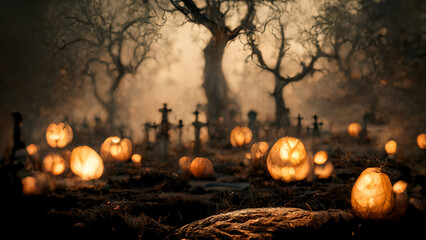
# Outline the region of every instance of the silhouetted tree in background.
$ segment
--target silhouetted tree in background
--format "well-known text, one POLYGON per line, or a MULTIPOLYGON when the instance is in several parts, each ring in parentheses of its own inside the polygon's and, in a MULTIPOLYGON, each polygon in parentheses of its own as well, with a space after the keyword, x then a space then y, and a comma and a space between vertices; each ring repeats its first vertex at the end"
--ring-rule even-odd
POLYGON ((159 30, 165 21, 161 12, 154 8, 150 1, 92 1, 83 0, 69 4, 64 3, 65 11, 63 26, 57 31, 56 46, 56 53, 81 62, 83 75, 90 79, 95 97, 107 114, 106 124, 113 130, 117 130, 116 114, 119 106, 116 95, 123 80, 129 74, 135 74, 140 68, 143 62, 155 56, 151 51, 152 46, 160 36, 159 30))
POLYGON ((191 0, 170 0, 175 9, 182 13, 189 22, 206 27, 212 35, 204 50, 204 57, 205 61, 203 86, 208 100, 207 107, 207 113, 208 121, 212 124, 217 124, 222 117, 225 121, 229 121, 231 108, 236 108, 236 103, 229 94, 229 88, 222 69, 222 60, 226 46, 244 32, 251 23, 255 10, 255 1, 249 1, 213 0, 206 0, 205 4, 198 6, 196 2, 191 0), (244 13, 235 27, 230 27, 229 18, 240 11, 244 13))
POLYGON ((322 50, 322 44, 319 39, 321 35, 317 32, 308 30, 300 30, 306 39, 304 39, 302 45, 307 45, 305 48, 307 56, 299 56, 305 60, 297 61, 302 70, 292 76, 286 75, 289 70, 284 62, 284 58, 289 58, 289 51, 292 47, 286 34, 286 29, 288 25, 293 24, 283 14, 286 3, 276 3, 272 2, 266 7, 273 12, 267 16, 270 16, 261 23, 253 24, 247 36, 247 44, 251 53, 250 57, 257 66, 273 75, 275 79, 274 89, 271 95, 274 99, 275 105, 275 121, 274 125, 278 128, 283 127, 287 127, 290 125, 289 110, 286 105, 285 99, 283 93, 284 87, 291 83, 303 80, 307 75, 311 75, 316 72, 324 70, 315 67, 315 63, 325 54, 322 50), (272 47, 276 50, 274 64, 272 65, 267 63, 261 49, 264 44, 259 42, 259 37, 264 34, 266 30, 269 30, 274 38, 277 45, 272 47))

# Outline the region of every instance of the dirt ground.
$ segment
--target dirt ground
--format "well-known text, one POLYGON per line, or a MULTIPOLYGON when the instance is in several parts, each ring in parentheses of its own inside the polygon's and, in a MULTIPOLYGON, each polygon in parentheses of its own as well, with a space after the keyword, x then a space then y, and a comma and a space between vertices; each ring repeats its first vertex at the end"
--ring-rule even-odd
MULTIPOLYGON (((218 214, 249 208, 282 207, 298 208, 310 211, 337 209, 351 212, 350 198, 352 186, 361 172, 368 167, 381 167, 388 175, 393 183, 401 179, 407 181, 409 201, 406 214, 400 220, 386 221, 369 221, 356 218, 341 228, 335 227, 326 231, 327 235, 333 236, 333 231, 339 231, 344 238, 364 239, 373 236, 387 237, 423 234, 426 216, 425 177, 422 173, 425 167, 425 153, 409 156, 398 155, 394 158, 387 158, 385 154, 372 148, 368 145, 345 138, 330 137, 319 140, 318 145, 329 146, 330 160, 334 166, 334 172, 330 178, 321 180, 316 179, 287 183, 273 180, 267 171, 254 171, 249 161, 244 160, 244 155, 250 148, 234 149, 230 147, 205 146, 204 150, 200 155, 207 157, 212 161, 217 174, 214 179, 202 180, 193 179, 182 172, 178 166, 178 160, 185 152, 174 152, 165 159, 160 159, 152 152, 145 152, 142 163, 124 162, 105 162, 105 172, 99 180, 82 181, 69 170, 60 176, 51 176, 52 190, 40 195, 23 195, 19 193, 17 178, 10 174, 7 180, 17 186, 5 190, 11 191, 3 197, 2 216, 6 223, 2 225, 4 235, 13 233, 14 239, 42 237, 44 239, 52 238, 95 239, 164 239, 177 229, 194 221, 218 214), (349 142, 352 147, 345 149, 341 148, 349 142)), ((19 175, 32 175, 32 171, 20 170, 19 175)))

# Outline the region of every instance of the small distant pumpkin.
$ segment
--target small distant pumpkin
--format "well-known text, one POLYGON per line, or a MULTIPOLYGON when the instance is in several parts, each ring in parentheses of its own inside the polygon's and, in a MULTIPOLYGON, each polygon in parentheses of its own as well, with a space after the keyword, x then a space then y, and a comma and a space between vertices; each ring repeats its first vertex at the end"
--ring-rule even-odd
POLYGON ((407 186, 408 186, 406 182, 402 180, 398 180, 393 186, 393 191, 395 194, 395 205, 394 207, 392 219, 399 219, 405 215, 407 209, 408 201, 407 186))
POLYGON ((131 140, 127 138, 122 139, 116 136, 112 136, 114 137, 109 137, 105 140, 101 146, 101 148, 100 153, 103 160, 108 161, 118 160, 119 161, 126 161, 130 159, 132 155, 133 148, 131 140))
POLYGON ((361 132, 362 128, 360 124, 355 122, 349 125, 347 131, 348 129, 348 134, 353 137, 358 137, 360 132, 361 132))
POLYGON ((328 153, 326 151, 320 150, 322 151, 318 151, 314 156, 314 163, 319 165, 323 164, 327 161, 328 157, 328 153))
POLYGON ((141 163, 142 159, 142 156, 139 154, 135 154, 137 153, 133 154, 131 158, 132 162, 137 163, 141 163))
POLYGON ((49 172, 54 175, 58 175, 62 174, 65 170, 66 168, 65 161, 62 155, 56 153, 52 153, 47 155, 46 155, 43 160, 43 164, 42 167, 44 171, 49 172))
POLYGON ((212 162, 208 159, 206 158, 198 157, 194 159, 193 159, 190 165, 190 171, 192 175, 196 178, 202 179, 214 177, 215 173, 212 162))
POLYGON ((387 219, 394 206, 394 194, 392 185, 388 176, 378 168, 366 168, 360 175, 353 186, 351 194, 351 204, 354 212, 357 216, 365 219, 380 220, 387 219))
POLYGON ((420 149, 426 149, 426 133, 422 133, 418 135, 417 138, 417 143, 420 149))
POLYGON ((385 145, 385 147, 384 147, 387 154, 390 155, 395 154, 397 150, 397 143, 393 140, 389 140, 385 145))
POLYGON ((32 176, 28 176, 22 179, 21 181, 23 194, 28 195, 42 195, 47 194, 52 191, 56 188, 55 182, 51 179, 50 175, 42 172, 37 172, 32 176))
POLYGON ((231 131, 230 138, 230 142, 232 146, 236 147, 240 147, 246 144, 250 143, 250 142, 252 139, 252 131, 247 127, 241 127, 237 126, 231 131))
POLYGON ((264 168, 266 164, 267 152, 269 148, 269 146, 267 142, 256 142, 258 143, 254 143, 251 148, 250 157, 253 163, 253 167, 256 169, 260 169, 264 168))
POLYGON ((37 146, 34 144, 30 144, 26 146, 26 151, 29 156, 33 156, 37 154, 38 150, 37 146))
POLYGON ((68 125, 64 123, 54 124, 56 123, 51 123, 48 127, 46 131, 46 139, 49 146, 53 148, 63 148, 67 146, 72 141, 73 137, 73 132, 71 126, 68 125))
POLYGON ((182 169, 184 171, 189 171, 190 169, 191 164, 192 160, 191 158, 187 156, 184 156, 180 158, 178 164, 181 170, 182 169))
POLYGON ((332 175, 334 168, 333 164, 329 161, 328 161, 325 163, 320 165, 316 165, 314 169, 314 175, 319 179, 326 179, 330 177, 332 175))

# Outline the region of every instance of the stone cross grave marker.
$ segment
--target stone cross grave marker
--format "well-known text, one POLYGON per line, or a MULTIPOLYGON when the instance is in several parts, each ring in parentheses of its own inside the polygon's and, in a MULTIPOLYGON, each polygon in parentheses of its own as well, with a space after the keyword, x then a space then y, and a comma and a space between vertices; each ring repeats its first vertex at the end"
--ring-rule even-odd
POLYGON ((207 123, 203 123, 199 121, 198 116, 200 112, 197 109, 196 111, 192 113, 195 115, 195 121, 191 124, 194 126, 195 130, 195 136, 194 149, 194 153, 197 154, 199 153, 201 147, 200 132, 202 127, 205 127, 209 124, 207 123))

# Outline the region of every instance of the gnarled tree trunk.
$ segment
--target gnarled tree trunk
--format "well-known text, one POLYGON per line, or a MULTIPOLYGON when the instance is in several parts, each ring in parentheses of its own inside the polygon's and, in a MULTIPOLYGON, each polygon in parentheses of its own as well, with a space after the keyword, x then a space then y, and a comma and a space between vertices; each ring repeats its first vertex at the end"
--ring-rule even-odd
POLYGON ((277 128, 290 126, 289 114, 289 110, 286 106, 285 101, 283 94, 283 89, 285 85, 281 83, 279 79, 276 79, 276 82, 274 91, 272 94, 273 98, 274 96, 275 104, 275 125, 277 128))
POLYGON ((228 97, 229 88, 227 83, 225 79, 222 67, 222 61, 224 53, 225 48, 229 40, 224 36, 217 34, 217 36, 213 36, 209 42, 204 50, 205 63, 204 74, 204 80, 203 87, 205 91, 208 101, 207 108, 207 112, 209 121, 213 121, 217 122, 220 117, 226 118, 226 110, 229 103, 229 95, 228 97))
POLYGON ((309 237, 333 237, 350 238, 352 232, 350 228, 350 224, 353 218, 353 215, 342 210, 312 211, 308 211, 296 208, 250 208, 216 215, 188 224, 173 232, 168 239, 288 239, 285 237, 297 236, 298 239, 309 237))

